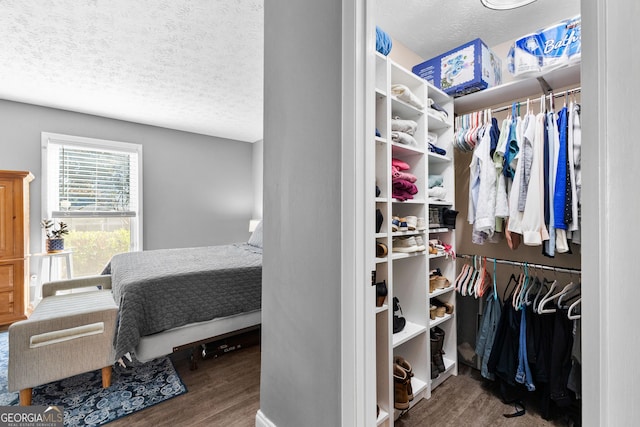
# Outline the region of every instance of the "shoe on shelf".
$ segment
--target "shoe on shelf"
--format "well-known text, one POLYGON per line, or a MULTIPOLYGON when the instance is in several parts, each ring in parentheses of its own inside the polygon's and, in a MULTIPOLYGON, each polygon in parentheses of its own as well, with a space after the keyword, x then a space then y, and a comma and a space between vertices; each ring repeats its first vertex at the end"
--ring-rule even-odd
POLYGON ((444 289, 449 287, 450 286, 450 282, 446 277, 442 276, 437 276, 436 281, 436 288, 439 289, 444 289))
POLYGON ((427 226, 425 219, 426 218, 420 217, 418 217, 416 223, 416 230, 421 231, 426 230, 427 226))
POLYGON ((381 258, 385 257, 388 253, 388 250, 387 245, 381 242, 376 242, 376 257, 381 258))
POLYGON ((417 235, 415 236, 414 236, 416 243, 417 247, 417 251, 425 251, 426 249, 426 245, 425 247, 424 242, 421 235, 417 235))
POLYGON ((376 189, 375 191, 376 197, 379 197, 381 193, 381 191, 378 185, 376 185, 376 189))
POLYGON ((407 383, 407 392, 409 401, 412 401, 414 398, 412 388, 411 379, 414 375, 410 363, 405 359, 401 356, 395 356, 394 359, 394 363, 398 365, 402 369, 405 371, 409 379, 407 383))
POLYGON ((407 231, 409 230, 406 218, 399 218, 399 224, 398 231, 407 231))
POLYGON ((407 383, 411 381, 404 369, 394 363, 393 368, 394 390, 394 408, 401 410, 405 410, 409 408, 409 398, 407 390, 407 383))
POLYGON ((403 330, 406 325, 406 319, 403 317, 395 314, 398 310, 402 314, 402 310, 399 303, 399 299, 395 296, 393 299, 393 334, 397 333, 403 330))
POLYGON ((406 224, 407 222, 408 231, 415 231, 417 227, 417 217, 415 216, 406 216, 405 218, 406 224))
POLYGON ((388 293, 388 289, 386 284, 386 280, 384 280, 381 282, 376 283, 376 307, 382 307, 383 304, 386 297, 388 293))
POLYGON ((400 237, 393 239, 393 252, 412 253, 418 251, 418 246, 416 240, 414 236, 409 236, 407 237, 400 237))
POLYGON ((380 209, 376 209, 376 233, 380 233, 384 218, 381 210, 380 209))
POLYGON ((437 316, 436 315, 437 306, 433 305, 430 305, 430 318, 431 320, 435 320, 437 316))
POLYGON ((432 304, 436 306, 442 313, 443 314, 437 317, 443 317, 445 313, 448 314, 452 314, 454 310, 454 308, 453 304, 447 302, 443 302, 436 298, 432 299, 432 304))
POLYGON ((399 231, 400 221, 399 217, 395 216, 393 216, 392 219, 392 231, 394 232, 399 231))
POLYGON ((431 329, 430 335, 431 351, 432 362, 433 362, 440 373, 445 372, 446 368, 444 363, 443 356, 444 353, 443 348, 445 333, 441 328, 437 327, 431 329))

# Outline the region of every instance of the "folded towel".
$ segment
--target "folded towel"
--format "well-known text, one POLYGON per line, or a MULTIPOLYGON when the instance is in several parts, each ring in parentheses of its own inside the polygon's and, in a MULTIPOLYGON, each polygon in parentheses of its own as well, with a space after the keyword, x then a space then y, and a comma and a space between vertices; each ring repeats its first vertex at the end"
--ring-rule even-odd
POLYGON ((415 175, 408 173, 400 171, 399 169, 393 166, 392 167, 392 178, 396 178, 406 180, 413 183, 417 181, 417 177, 415 175))
POLYGON ((399 178, 393 178, 392 181, 393 192, 400 190, 401 191, 405 191, 413 195, 418 193, 418 189, 416 185, 409 181, 399 178))
POLYGON ((417 123, 412 120, 407 120, 401 119, 397 116, 392 118, 391 123, 392 128, 390 129, 393 131, 401 131, 413 136, 417 128, 417 123))
POLYGON ((435 174, 431 175, 431 173, 428 177, 428 187, 431 188, 438 186, 442 186, 443 182, 443 177, 444 176, 435 174))
POLYGON ((407 145, 413 146, 417 147, 417 142, 414 137, 404 132, 398 131, 392 131, 391 133, 391 137, 392 141, 407 145))
POLYGON ((412 194, 402 190, 394 190, 392 194, 393 198, 399 201, 403 201, 407 200, 412 199, 414 198, 412 194))
POLYGON ((445 118, 449 116, 446 110, 432 99, 430 97, 427 102, 427 104, 428 108, 441 112, 444 116, 445 118))
POLYGON ((393 95, 397 96, 401 100, 421 110, 425 107, 424 106, 420 99, 406 86, 401 84, 393 84, 391 87, 391 91, 393 95))
POLYGON ((376 50, 382 54, 382 55, 387 56, 390 52, 392 48, 392 41, 389 35, 383 30, 380 27, 376 26, 376 50))
POLYGON ((428 193, 429 199, 445 200, 447 195, 447 192, 445 188, 440 186, 435 186, 437 187, 429 188, 428 193))
POLYGON ((436 144, 437 142, 438 136, 436 133, 432 132, 428 132, 427 135, 427 142, 430 144, 436 144))
POLYGON ((392 158, 392 166, 394 166, 399 170, 409 170, 410 168, 410 166, 405 162, 396 158, 392 158))

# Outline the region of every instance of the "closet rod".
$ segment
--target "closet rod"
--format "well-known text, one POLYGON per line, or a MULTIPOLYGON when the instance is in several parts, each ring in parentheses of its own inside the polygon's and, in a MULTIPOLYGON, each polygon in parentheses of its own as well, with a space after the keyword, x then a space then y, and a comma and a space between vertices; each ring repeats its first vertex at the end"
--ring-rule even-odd
MULTIPOLYGON (((525 264, 529 267, 536 269, 540 269, 547 270, 564 273, 575 274, 580 275, 582 270, 576 269, 572 269, 538 264, 534 264, 520 261, 515 261, 509 260, 499 259, 477 255, 476 258, 485 258, 489 261, 496 261, 496 263, 518 266, 524 266, 525 264)), ((473 259, 475 255, 460 254, 456 254, 456 258, 462 258, 473 259)))
MULTIPOLYGON (((577 93, 581 92, 581 87, 574 88, 564 91, 557 93, 552 93, 548 95, 545 95, 545 97, 550 99, 551 97, 556 98, 562 97, 570 94, 577 93)), ((495 113, 508 110, 512 108, 512 104, 500 107, 491 110, 492 113, 495 113)), ((530 97, 529 100, 533 101, 540 98, 538 97, 530 97)))

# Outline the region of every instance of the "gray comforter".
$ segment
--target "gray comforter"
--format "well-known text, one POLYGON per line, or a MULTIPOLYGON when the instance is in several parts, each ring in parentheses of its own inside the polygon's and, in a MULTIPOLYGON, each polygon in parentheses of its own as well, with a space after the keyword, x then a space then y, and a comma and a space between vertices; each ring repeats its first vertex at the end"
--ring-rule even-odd
POLYGON ((141 336, 149 335, 187 324, 260 309, 261 305, 262 249, 245 244, 192 248, 157 250, 119 254, 113 257, 104 272, 111 274, 114 297, 119 306, 119 315, 115 341, 116 360, 128 352, 133 354, 141 336))

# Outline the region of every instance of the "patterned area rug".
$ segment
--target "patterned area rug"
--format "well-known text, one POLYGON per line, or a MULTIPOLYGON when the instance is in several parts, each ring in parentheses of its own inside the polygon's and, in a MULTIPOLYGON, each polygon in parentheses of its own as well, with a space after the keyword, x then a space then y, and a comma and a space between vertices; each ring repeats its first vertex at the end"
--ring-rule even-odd
MULTIPOLYGON (((34 388, 33 392, 32 405, 46 406, 51 405, 61 405, 64 409, 64 426, 99 426, 188 392, 168 356, 132 367, 124 368, 114 365, 111 387, 102 389, 102 379, 100 370, 79 375, 34 388)), ((8 358, 8 333, 4 332, 0 334, 0 406, 18 405, 18 392, 11 393, 7 391, 8 358)))

